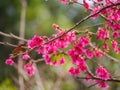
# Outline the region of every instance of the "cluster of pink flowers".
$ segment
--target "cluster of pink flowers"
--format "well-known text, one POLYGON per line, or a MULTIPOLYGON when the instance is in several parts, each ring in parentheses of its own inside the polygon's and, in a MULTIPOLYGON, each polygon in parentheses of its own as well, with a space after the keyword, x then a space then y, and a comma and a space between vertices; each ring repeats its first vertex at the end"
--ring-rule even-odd
MULTIPOLYGON (((99 11, 101 8, 100 6, 95 6, 97 7, 92 8, 91 15, 92 15, 99 11)), ((97 14, 92 17, 94 19, 95 19, 100 15, 98 14, 97 14)))
POLYGON ((85 49, 85 54, 87 58, 92 59, 94 55, 92 50, 87 49, 86 51, 85 49))
POLYGON ((97 49, 95 49, 94 52, 94 56, 98 58, 102 57, 104 54, 101 50, 97 49))
POLYGON ((120 54, 120 48, 117 41, 113 40, 111 41, 111 45, 112 47, 114 52, 118 54, 119 52, 120 54))
MULTIPOLYGON (((58 48, 65 48, 74 41, 76 40, 76 36, 75 36, 74 32, 68 32, 68 33, 57 39, 55 42, 56 43, 58 48)), ((56 29, 56 35, 58 36, 64 32, 58 29, 56 29)))
POLYGON ((103 28, 99 27, 96 34, 97 39, 102 39, 100 40, 104 39, 108 39, 110 35, 109 36, 109 32, 108 29, 103 28))
POLYGON ((109 74, 107 70, 101 66, 100 66, 96 69, 96 73, 99 79, 100 78, 103 80, 108 80, 110 78, 109 74))
POLYGON ((109 47, 107 43, 104 43, 103 45, 103 49, 107 52, 109 52, 109 47))
MULTIPOLYGON (((27 63, 24 67, 27 72, 28 75, 32 76, 34 73, 34 69, 35 71, 34 66, 28 64, 27 63)), ((14 63, 13 59, 10 57, 7 59, 6 58, 5 64, 12 66, 14 63)), ((22 56, 22 59, 26 60, 30 59, 30 55, 29 57, 28 53, 24 53, 22 56)))
MULTIPOLYGON (((105 16, 106 20, 106 23, 109 28, 110 28, 110 26, 113 31, 113 36, 114 38, 118 37, 116 38, 120 37, 120 36, 119 32, 116 31, 120 30, 120 23, 118 23, 120 20, 120 10, 116 8, 119 8, 119 6, 114 6, 109 8, 108 8, 100 12, 100 14, 97 14, 92 17, 94 19, 95 19, 99 16, 101 16, 99 15, 105 16)), ((120 1, 120 0, 91 0, 93 3, 94 7, 90 8, 91 12, 91 14, 93 14, 97 12, 102 8, 109 5, 119 3, 120 1), (102 2, 102 6, 101 4, 102 2)), ((98 34, 99 34, 101 35, 97 37, 97 38, 102 39, 104 39, 109 37, 108 30, 106 31, 107 30, 103 30, 99 31, 98 29, 98 34), (105 35, 103 36, 102 36, 103 33, 105 35), (100 34, 101 32, 102 34, 100 34)), ((87 4, 84 4, 85 9, 87 6, 87 4)))
POLYGON ((113 31, 112 34, 113 38, 119 38, 120 37, 120 33, 117 31, 113 31))
POLYGON ((68 55, 70 56, 72 60, 72 64, 76 66, 77 68, 77 72, 76 74, 76 69, 72 68, 72 71, 70 67, 69 73, 70 71, 71 73, 71 74, 75 75, 79 74, 78 71, 80 72, 81 71, 86 71, 87 69, 86 62, 84 58, 83 57, 83 56, 89 59, 92 59, 94 57, 100 58, 101 57, 104 55, 102 51, 98 49, 92 50, 94 49, 86 49, 87 45, 88 47, 90 42, 89 39, 84 36, 82 36, 78 38, 78 42, 74 45, 73 49, 71 49, 68 51, 68 55))
POLYGON ((32 76, 35 72, 33 71, 35 71, 35 67, 33 65, 27 64, 24 66, 24 68, 26 71, 28 75, 32 76))
POLYGON ((80 73, 80 69, 78 68, 71 67, 69 70, 69 72, 70 74, 75 76, 79 74, 80 73))
MULTIPOLYGON (((90 35, 84 34, 87 36, 81 36, 78 38, 76 38, 76 35, 74 31, 72 31, 65 33, 66 32, 57 25, 58 24, 53 24, 52 27, 57 32, 52 37, 48 38, 43 38, 42 36, 36 35, 30 40, 28 40, 27 45, 28 49, 35 50, 38 54, 42 54, 42 56, 46 64, 52 65, 54 66, 59 65, 63 65, 66 61, 64 57, 64 55, 67 52, 67 55, 70 56, 72 65, 69 69, 68 71, 71 75, 76 76, 80 74, 81 72, 85 72, 86 73, 89 68, 86 63, 86 60, 89 59, 93 59, 93 57, 98 58, 102 57, 104 54, 104 52, 102 51, 109 52, 109 47, 106 40, 110 40, 112 35, 111 45, 111 46, 116 54, 120 52, 120 48, 116 39, 119 39, 120 37, 120 31, 119 33, 120 27, 120 10, 118 6, 114 6, 112 7, 111 7, 101 11, 100 14, 97 14, 91 17, 94 19, 101 15, 105 18, 107 24, 105 28, 103 27, 99 27, 95 34, 97 39, 104 40, 103 46, 102 47, 103 51, 100 49, 96 47, 95 48, 91 48, 91 44, 90 39, 91 39, 90 35), (68 50, 69 51, 62 52, 61 51, 65 48, 66 48, 71 44, 73 44, 73 48, 68 50), (58 37, 57 39, 54 40, 52 39, 56 37, 58 37), (50 43, 44 43, 48 41, 50 43), (60 37, 58 36, 61 35, 63 35, 60 37), (111 31, 108 30, 110 29, 111 31)), ((83 0, 83 5, 88 11, 89 9, 91 10, 90 15, 93 15, 104 7, 115 3, 120 2, 120 0, 90 0, 92 1, 94 6, 91 8, 89 4, 86 0, 83 0), (99 4, 103 2, 104 1, 103 5, 101 5, 99 4)), ((99 66, 96 70, 96 77, 99 79, 95 80, 96 84, 97 82, 99 86, 103 88, 107 88, 108 86, 106 82, 106 81, 110 79, 110 76, 107 70, 101 66, 99 66)), ((31 64, 27 63, 23 66, 26 71, 28 75, 32 76, 35 72, 35 67, 31 64)), ((29 56, 29 52, 25 51, 23 55, 22 54, 22 59, 26 60, 30 60, 32 58, 29 56)), ((4 62, 8 65, 13 65, 14 63, 13 59, 11 58, 9 58, 4 62)), ((60 0, 61 3, 66 4, 67 4, 67 0, 60 0)), ((88 74, 86 74, 86 78, 88 82, 89 81, 90 75, 88 74)), ((69 0, 75 2, 78 0, 69 0)))
POLYGON ((35 35, 32 39, 33 40, 28 40, 28 48, 33 49, 36 47, 42 46, 44 43, 44 39, 40 36, 35 35))
POLYGON ((103 81, 99 80, 95 80, 95 82, 98 82, 98 85, 103 88, 108 88, 108 86, 106 82, 104 82, 107 80, 110 78, 109 74, 107 70, 101 66, 100 66, 96 69, 96 73, 97 77, 105 81, 103 81))
MULTIPOLYGON (((44 59, 47 65, 48 64, 52 65, 56 65, 60 64, 61 65, 65 63, 65 61, 64 56, 60 57, 62 58, 58 60, 52 60, 53 55, 51 54, 54 54, 60 51, 58 50, 61 49, 68 47, 68 45, 72 43, 76 40, 76 36, 74 32, 69 32, 67 33, 61 37, 55 40, 48 43, 49 44, 44 44, 45 40, 40 36, 35 35, 31 40, 28 40, 28 44, 27 42, 28 48, 32 49, 36 48, 37 49, 37 53, 40 54, 42 54, 42 56, 44 59)), ((57 24, 53 24, 52 26, 55 30, 56 31, 56 35, 55 37, 59 36, 61 34, 65 32, 61 30, 60 30, 58 25, 57 24)), ((30 58, 29 56, 25 54, 23 58, 25 59, 28 58, 26 59, 30 58)), ((48 41, 52 40, 51 36, 50 38, 47 38, 46 41, 48 41)))
POLYGON ((72 68, 70 68, 69 72, 71 72, 71 74, 75 75, 79 74, 78 71, 81 72, 80 71, 80 70, 84 71, 87 70, 86 62, 85 61, 83 57, 82 56, 82 55, 85 51, 84 47, 88 46, 89 44, 89 39, 85 38, 87 37, 81 36, 82 37, 78 38, 78 42, 74 47, 74 48, 69 50, 68 53, 68 54, 71 58, 72 60, 72 64, 76 65, 77 69, 72 68), (71 69, 72 69, 72 70, 71 71, 71 69), (77 73, 76 71, 77 70, 77 73), (73 72, 74 72, 74 73, 73 74, 73 72), (78 69, 79 69, 79 70, 78 70, 78 69))

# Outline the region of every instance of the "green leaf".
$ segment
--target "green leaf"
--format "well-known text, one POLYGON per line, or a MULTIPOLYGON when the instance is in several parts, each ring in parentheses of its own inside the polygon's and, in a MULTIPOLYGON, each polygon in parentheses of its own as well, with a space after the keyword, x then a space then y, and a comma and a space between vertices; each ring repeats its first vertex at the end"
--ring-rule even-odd
POLYGON ((52 55, 51 59, 53 62, 56 61, 58 61, 62 58, 63 54, 57 54, 53 56, 52 55))

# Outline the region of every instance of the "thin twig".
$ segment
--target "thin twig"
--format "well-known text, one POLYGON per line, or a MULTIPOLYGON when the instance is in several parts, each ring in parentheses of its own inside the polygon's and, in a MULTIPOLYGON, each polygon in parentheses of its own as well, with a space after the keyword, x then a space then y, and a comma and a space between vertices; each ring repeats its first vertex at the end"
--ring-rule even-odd
POLYGON ((77 75, 76 79, 86 79, 99 80, 103 81, 116 82, 120 82, 120 80, 116 78, 111 78, 107 80, 104 80, 100 78, 94 77, 89 78, 83 77, 78 77, 77 75))
POLYGON ((100 83, 101 82, 103 81, 101 81, 96 83, 95 83, 87 87, 90 88, 100 83))
MULTIPOLYGON (((111 60, 119 64, 120 64, 120 61, 117 59, 111 56, 105 52, 104 51, 104 55, 110 59, 111 60)), ((91 42, 89 45, 94 48, 98 48, 95 46, 94 46, 91 42)))
POLYGON ((104 53, 106 57, 107 57, 113 61, 120 64, 120 60, 117 59, 113 57, 106 53, 104 53))
POLYGON ((27 40, 23 38, 17 36, 11 33, 9 34, 4 33, 0 31, 0 35, 7 37, 13 38, 19 40, 21 40, 27 42, 27 40))
POLYGON ((42 59, 32 60, 34 63, 40 62, 45 60, 41 58, 42 59))
MULTIPOLYGON (((19 34, 20 38, 24 38, 25 28, 25 23, 26 9, 27 1, 25 0, 20 0, 21 2, 21 10, 20 21, 20 25, 19 34)), ((20 90, 25 90, 24 79, 22 75, 21 77, 20 73, 18 78, 19 78, 19 84, 20 90)), ((18 58, 18 72, 19 74, 21 69, 22 71, 23 69, 23 61, 21 59, 21 54, 18 58)), ((21 40, 20 39, 19 44, 24 43, 24 42, 25 41, 21 40)), ((9 35, 13 36, 15 35, 11 34, 9 35)))
POLYGON ((0 44, 10 46, 15 48, 16 47, 18 46, 7 42, 0 42, 0 44))
POLYGON ((79 1, 74 1, 74 3, 78 4, 82 6, 83 6, 83 4, 78 2, 79 1))
POLYGON ((106 24, 104 23, 98 23, 100 24, 96 24, 94 25, 81 28, 79 29, 83 29, 82 30, 94 27, 100 26, 106 24))

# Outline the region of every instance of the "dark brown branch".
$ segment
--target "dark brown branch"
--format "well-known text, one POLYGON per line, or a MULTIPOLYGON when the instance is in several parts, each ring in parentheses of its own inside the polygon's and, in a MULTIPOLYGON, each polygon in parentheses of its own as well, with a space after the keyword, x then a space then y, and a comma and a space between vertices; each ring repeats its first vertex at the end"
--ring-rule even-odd
POLYGON ((115 82, 119 82, 120 84, 120 80, 116 78, 111 78, 107 80, 105 80, 95 77, 88 78, 84 77, 78 77, 78 76, 75 78, 80 79, 85 79, 98 80, 104 81, 115 82))
POLYGON ((100 78, 94 77, 89 78, 83 77, 78 77, 77 75, 76 79, 89 79, 94 80, 98 80, 100 81, 96 83, 89 86, 87 87, 89 88, 98 84, 101 82, 116 82, 120 83, 120 80, 116 78, 111 78, 107 80, 104 80, 100 78))
POLYGON ((90 88, 100 83, 101 82, 103 81, 101 81, 96 83, 95 83, 87 87, 90 88))
POLYGON ((97 14, 98 14, 104 10, 113 6, 115 6, 120 5, 120 3, 115 3, 117 4, 113 4, 105 7, 101 9, 97 12, 93 14, 91 14, 87 16, 75 24, 74 26, 67 30, 62 34, 61 34, 58 36, 43 44, 48 44, 48 43, 53 41, 61 37, 67 33, 71 31, 77 27, 82 23, 92 17, 96 15, 97 14))

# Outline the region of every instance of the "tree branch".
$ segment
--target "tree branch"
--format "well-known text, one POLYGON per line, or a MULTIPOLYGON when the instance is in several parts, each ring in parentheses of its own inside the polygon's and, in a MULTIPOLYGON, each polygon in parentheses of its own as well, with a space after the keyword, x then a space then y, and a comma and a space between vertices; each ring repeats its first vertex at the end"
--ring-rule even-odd
MULTIPOLYGON (((26 4, 27 4, 26 0, 21 0, 21 12, 20 23, 20 27, 19 34, 20 38, 24 38, 25 28, 25 23, 26 9, 26 4)), ((24 78, 19 74, 19 84, 20 90, 25 90, 25 89, 24 86, 25 88, 24 83, 24 78)), ((21 59, 21 54, 18 59, 18 73, 20 73, 21 70, 23 70, 23 61, 21 59)), ((24 43, 24 42, 25 41, 21 40, 20 39, 19 44, 24 43)))
POLYGON ((75 28, 77 27, 82 23, 92 17, 96 15, 97 14, 98 14, 104 10, 113 6, 117 6, 120 5, 120 3, 116 3, 116 4, 109 5, 105 7, 104 7, 95 13, 93 14, 91 14, 87 16, 75 24, 74 26, 67 30, 63 33, 54 38, 49 41, 43 44, 48 44, 48 43, 53 41, 61 37, 67 33, 71 31, 75 28))
POLYGON ((7 42, 0 42, 0 44, 10 46, 15 48, 16 46, 17 48, 17 45, 11 44, 7 42))
POLYGON ((107 80, 105 80, 95 77, 88 78, 84 77, 78 77, 78 76, 75 78, 80 79, 86 79, 99 80, 104 81, 115 82, 119 82, 120 84, 120 80, 115 78, 111 78, 107 80))
POLYGON ((27 42, 27 40, 23 38, 17 36, 11 33, 9 34, 4 33, 0 31, 0 35, 7 37, 13 38, 19 40, 21 40, 27 42))

